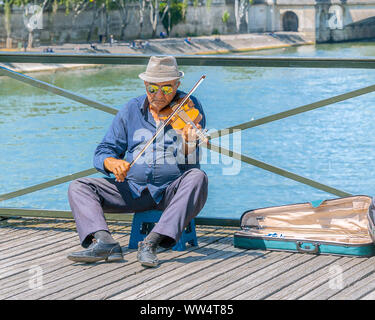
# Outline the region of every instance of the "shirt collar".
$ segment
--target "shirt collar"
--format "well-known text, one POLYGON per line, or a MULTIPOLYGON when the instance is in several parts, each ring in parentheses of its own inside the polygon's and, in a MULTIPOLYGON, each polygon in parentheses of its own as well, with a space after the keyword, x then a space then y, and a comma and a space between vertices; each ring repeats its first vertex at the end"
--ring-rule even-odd
POLYGON ((147 94, 146 94, 141 98, 144 99, 140 101, 144 101, 140 104, 140 109, 143 115, 145 115, 147 112, 147 110, 149 106, 149 102, 147 96, 147 94))

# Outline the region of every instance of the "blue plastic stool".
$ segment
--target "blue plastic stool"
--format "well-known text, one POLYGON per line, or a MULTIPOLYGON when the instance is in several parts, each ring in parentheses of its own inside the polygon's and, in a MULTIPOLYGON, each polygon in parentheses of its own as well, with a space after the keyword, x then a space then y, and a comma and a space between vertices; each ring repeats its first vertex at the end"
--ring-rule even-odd
MULTIPOLYGON (((155 223, 157 223, 161 217, 162 211, 154 210, 135 213, 133 217, 132 226, 128 248, 131 249, 138 249, 138 242, 143 241, 149 232, 150 233, 155 223)), ((186 242, 194 246, 198 246, 198 243, 196 233, 195 223, 194 218, 185 229, 182 234, 178 242, 171 249, 177 251, 182 251, 186 250, 186 242)))

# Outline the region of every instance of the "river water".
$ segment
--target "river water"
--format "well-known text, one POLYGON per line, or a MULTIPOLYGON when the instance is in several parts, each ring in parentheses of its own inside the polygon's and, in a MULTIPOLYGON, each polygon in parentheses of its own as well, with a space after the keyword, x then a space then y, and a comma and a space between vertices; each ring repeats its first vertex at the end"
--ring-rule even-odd
MULTIPOLYGON (((375 127, 374 123, 375 93, 362 96, 243 131, 240 137, 223 139, 222 143, 251 157, 352 194, 375 195, 375 127)), ((113 116, 5 77, 0 77, 0 166, 1 170, 0 195, 92 167, 93 152, 105 133, 113 116)), ((185 74, 181 88, 187 92, 203 73, 208 76, 195 93, 204 106, 207 118, 207 128, 214 130, 225 128, 374 84, 375 70, 343 69, 244 68, 220 67, 182 67, 185 74)), ((248 209, 335 198, 335 196, 252 166, 212 152, 207 154, 207 161, 202 166, 209 176, 209 195, 200 217, 238 218, 248 209)), ((132 98, 144 93, 144 85, 137 75, 144 70, 145 66, 108 66, 97 69, 31 74, 36 78, 118 108, 132 98)), ((375 42, 358 42, 353 43, 313 45, 282 49, 258 51, 244 54, 272 56, 331 57, 375 57, 375 42)), ((68 182, 61 185, 2 202, 2 207, 35 208, 69 210, 67 195, 68 182)))

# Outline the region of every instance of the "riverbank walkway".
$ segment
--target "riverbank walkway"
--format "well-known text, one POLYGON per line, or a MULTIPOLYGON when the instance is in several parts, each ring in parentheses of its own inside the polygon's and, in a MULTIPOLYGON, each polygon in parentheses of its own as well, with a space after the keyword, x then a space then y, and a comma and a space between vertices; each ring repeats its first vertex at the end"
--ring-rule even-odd
MULTIPOLYGON (((46 52, 47 49, 53 49, 53 53, 98 54, 135 54, 158 55, 182 55, 180 54, 195 55, 225 54, 268 49, 285 48, 293 46, 308 45, 314 44, 315 40, 311 35, 301 32, 276 32, 272 33, 260 33, 191 37, 189 43, 183 38, 147 39, 132 41, 118 41, 112 44, 106 43, 67 43, 59 45, 42 45, 38 47, 27 50, 27 53, 35 53, 46 52)), ((92 68, 96 65, 68 64, 17 63, 0 64, 1 65, 14 71, 24 73, 29 72, 52 71, 70 69, 92 68)), ((6 49, 2 48, 0 52, 10 51, 24 53, 23 49, 6 49)))
POLYGON ((31 299, 66 300, 133 299, 161 300, 176 299, 180 300, 219 299, 228 300, 233 299, 252 300, 269 299, 315 299, 319 300, 360 299, 375 299, 375 257, 365 258, 304 254, 296 253, 240 249, 232 246, 233 234, 238 228, 230 227, 198 226, 197 231, 199 247, 188 247, 186 251, 161 250, 158 254, 161 264, 156 268, 144 268, 136 261, 136 250, 127 249, 131 225, 125 222, 109 222, 109 228, 124 250, 124 261, 112 263, 101 262, 92 264, 74 263, 66 258, 67 253, 81 249, 73 220, 66 219, 30 218, 11 218, 0 222, 0 299, 5 300, 31 299))

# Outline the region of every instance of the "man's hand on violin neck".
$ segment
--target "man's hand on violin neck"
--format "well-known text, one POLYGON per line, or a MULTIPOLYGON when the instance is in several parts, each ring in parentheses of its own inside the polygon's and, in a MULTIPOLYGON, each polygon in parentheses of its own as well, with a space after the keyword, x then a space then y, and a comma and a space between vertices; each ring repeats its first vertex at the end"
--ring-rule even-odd
POLYGON ((120 182, 124 182, 126 175, 130 168, 130 163, 127 162, 123 160, 110 157, 109 157, 104 160, 104 165, 106 169, 114 174, 116 178, 116 181, 120 182))
MULTIPOLYGON (((183 128, 182 133, 183 140, 187 143, 191 142, 195 142, 197 141, 199 137, 196 130, 191 124, 188 124, 183 128)), ((201 130, 202 128, 200 124, 196 124, 197 129, 201 130)))

